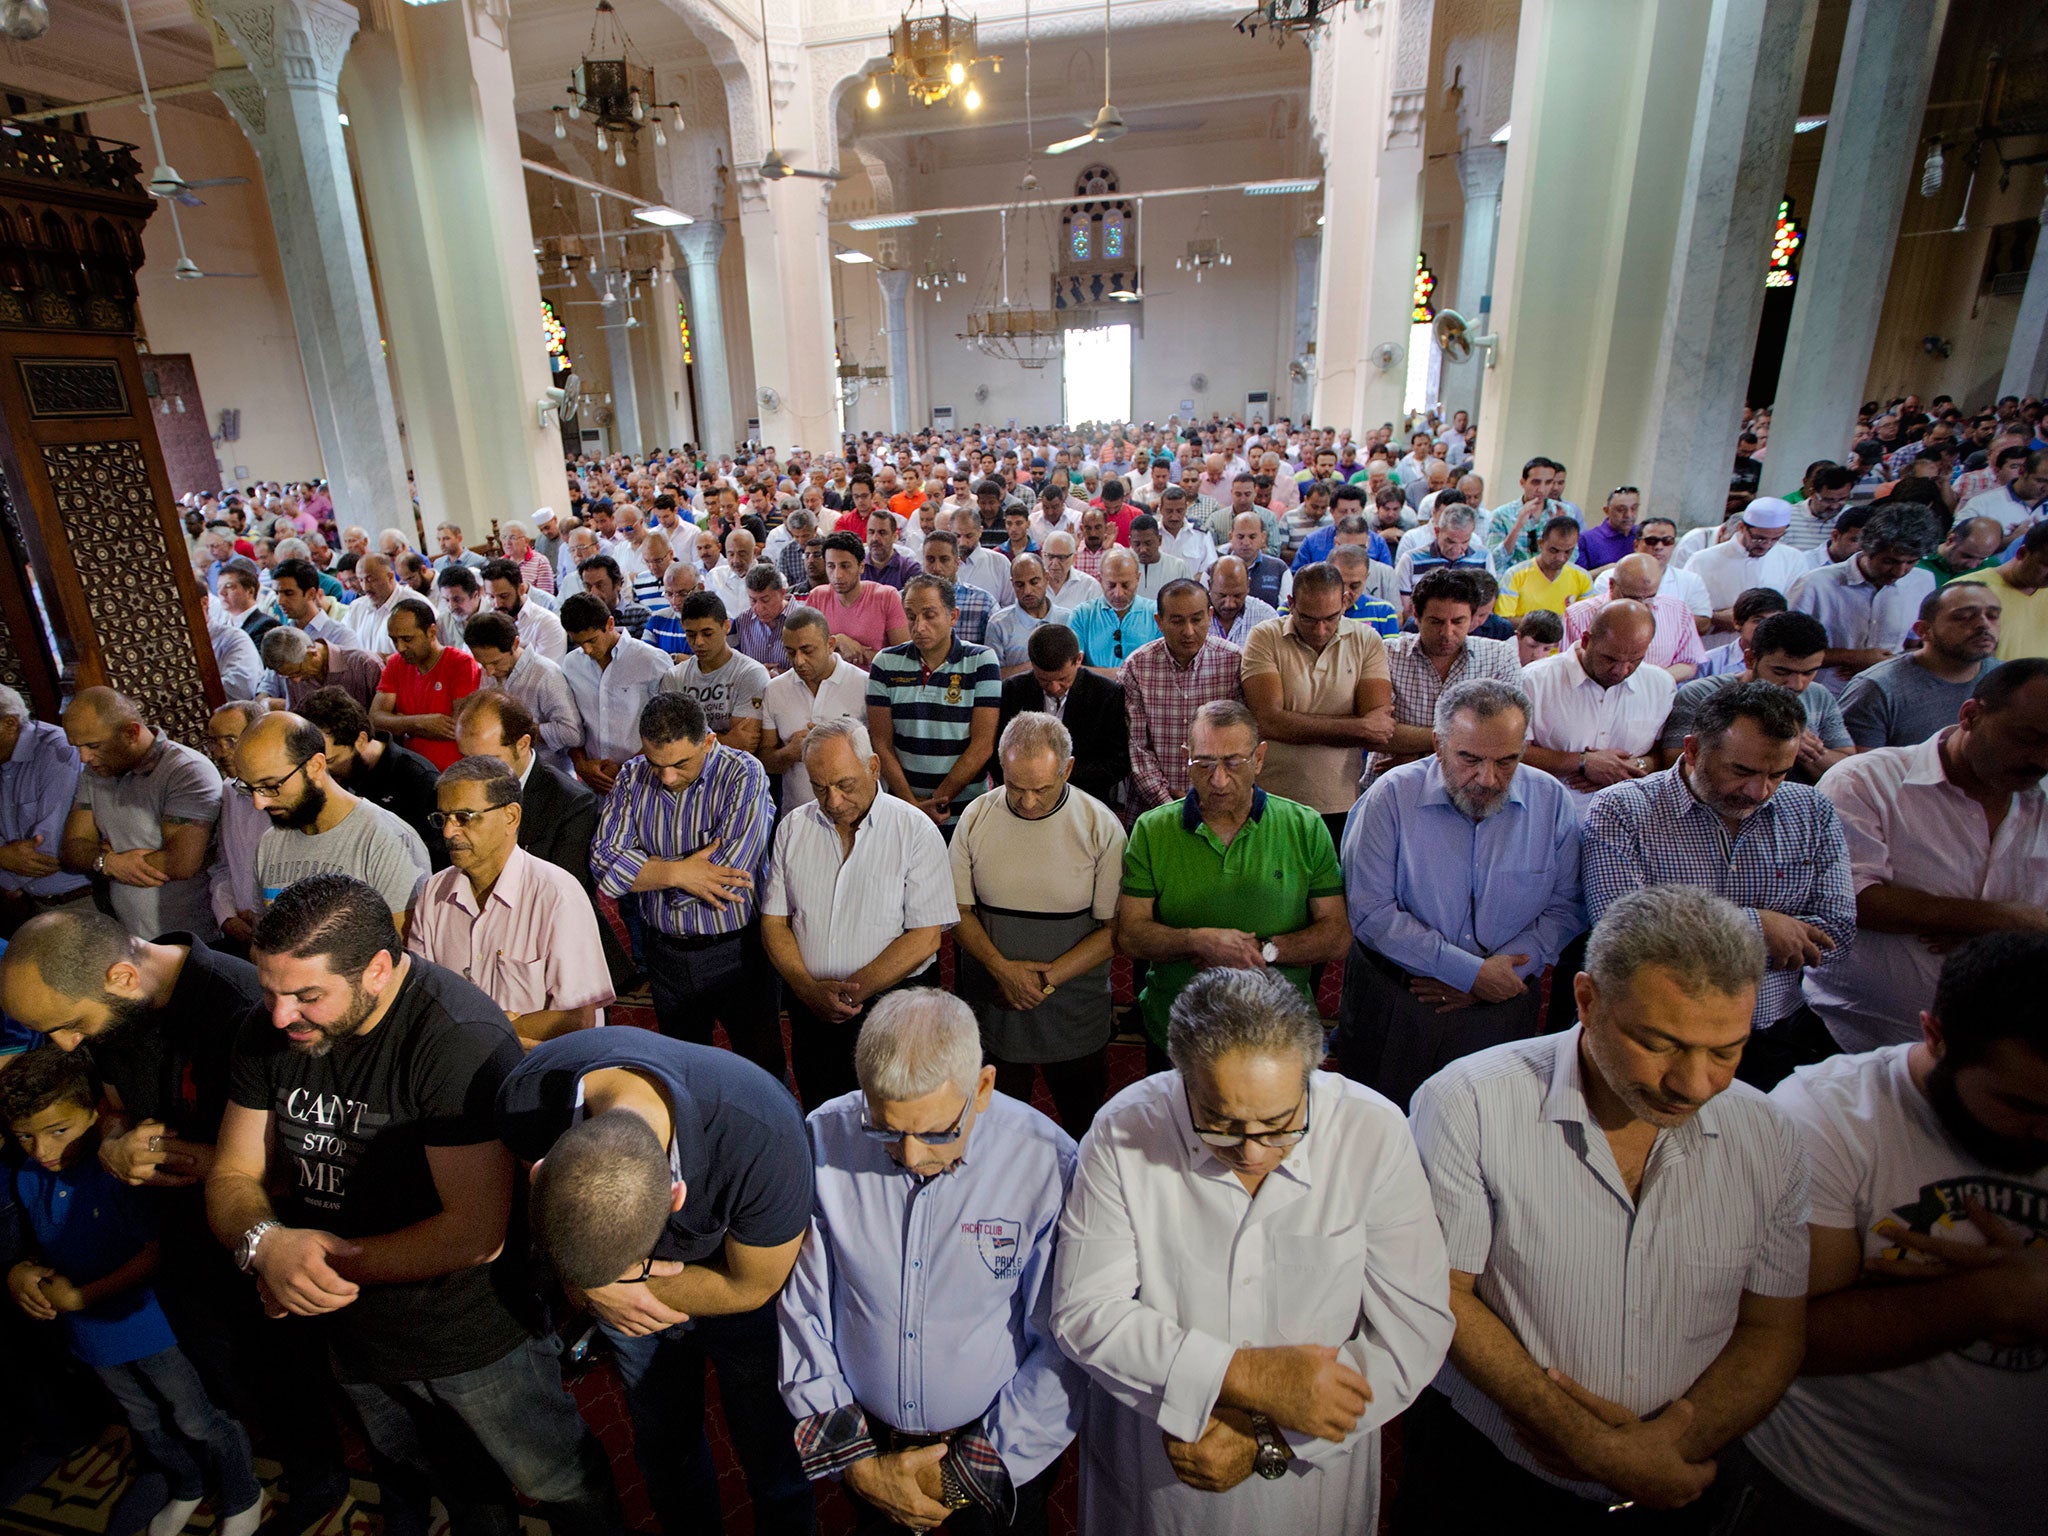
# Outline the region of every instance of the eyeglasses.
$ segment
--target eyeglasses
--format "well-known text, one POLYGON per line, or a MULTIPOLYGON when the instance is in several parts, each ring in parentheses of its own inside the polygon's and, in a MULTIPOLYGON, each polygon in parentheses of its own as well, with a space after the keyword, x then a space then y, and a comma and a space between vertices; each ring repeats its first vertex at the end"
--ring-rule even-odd
POLYGON ((458 810, 449 812, 433 811, 426 816, 427 823, 437 831, 452 823, 460 829, 466 829, 474 822, 484 816, 507 807, 497 806, 476 810, 458 810))
POLYGON ((1232 775, 1242 772, 1253 760, 1252 754, 1240 754, 1221 757, 1189 757, 1185 763, 1191 773, 1212 773, 1220 768, 1232 775))
POLYGON ((867 1120, 865 1110, 862 1111, 860 1128, 864 1136, 883 1143, 897 1143, 911 1137, 928 1146, 946 1146, 957 1142, 964 1133, 965 1123, 972 1105, 971 1096, 963 1105, 958 1117, 950 1129, 938 1132, 908 1132, 872 1126, 867 1120))
POLYGON ((1617 487, 1608 494, 1608 499, 1618 495, 1641 495, 1639 488, 1631 485, 1623 485, 1617 487))
POLYGON ((1654 547, 1658 547, 1675 545, 1676 539, 1671 536, 1660 536, 1638 535, 1638 542, 1654 547))
POLYGON ((1183 1082, 1183 1096, 1189 1115, 1190 1125, 1198 1139, 1211 1148, 1228 1150, 1243 1147, 1247 1142, 1271 1149, 1285 1149, 1295 1147, 1304 1139, 1310 1128, 1311 1096, 1306 1090, 1296 1110, 1302 1115, 1302 1123, 1298 1128, 1258 1133, 1235 1133, 1204 1128, 1195 1121, 1191 1098, 1183 1082))
POLYGON ((253 796, 268 798, 275 798, 290 781, 305 769, 308 763, 302 763, 281 779, 267 784, 255 784, 239 778, 233 781, 234 786, 253 796))

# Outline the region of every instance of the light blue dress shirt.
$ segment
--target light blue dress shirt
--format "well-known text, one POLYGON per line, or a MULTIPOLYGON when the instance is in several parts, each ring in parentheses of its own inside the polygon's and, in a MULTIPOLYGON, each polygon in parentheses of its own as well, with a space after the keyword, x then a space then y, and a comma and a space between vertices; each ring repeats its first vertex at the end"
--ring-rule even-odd
POLYGON ((806 1119, 817 1171, 809 1240, 779 1300, 782 1397, 799 1421, 854 1403, 907 1434, 935 1433, 977 1424, 992 1442, 1016 1488, 1051 1466, 1079 1430, 1085 1378, 1056 1346, 1048 1324, 1057 1227, 1076 1164, 1075 1145, 1058 1126, 1027 1105, 997 1092, 970 1128, 967 1155, 949 1172, 922 1181, 893 1162, 885 1145, 861 1134, 864 1095, 857 1091, 826 1102, 806 1119))
MULTIPOLYGON (((41 834, 40 853, 57 858, 63 827, 73 802, 81 770, 81 759, 58 726, 30 718, 22 722, 20 735, 10 758, 0 765, 0 844, 27 840, 41 834)), ((46 876, 30 878, 0 869, 0 889, 46 898, 69 894, 87 883, 84 875, 62 868, 46 876)))
POLYGON ((1451 802, 1434 755, 1381 774, 1349 816, 1342 853, 1350 926, 1361 943, 1405 969, 1469 992, 1486 957, 1501 953, 1529 955, 1515 971, 1526 980, 1538 976, 1587 925, 1580 878, 1580 815, 1572 795, 1557 778, 1524 766, 1516 769, 1501 810, 1476 823, 1451 802))

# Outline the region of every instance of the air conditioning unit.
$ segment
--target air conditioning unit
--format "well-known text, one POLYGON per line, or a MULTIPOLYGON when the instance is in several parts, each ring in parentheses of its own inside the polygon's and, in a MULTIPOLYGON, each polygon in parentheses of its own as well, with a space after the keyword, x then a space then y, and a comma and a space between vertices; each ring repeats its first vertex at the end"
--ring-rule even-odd
POLYGON ((1270 421, 1272 416, 1270 391, 1251 391, 1245 398, 1245 418, 1247 422, 1256 419, 1263 421, 1270 421))

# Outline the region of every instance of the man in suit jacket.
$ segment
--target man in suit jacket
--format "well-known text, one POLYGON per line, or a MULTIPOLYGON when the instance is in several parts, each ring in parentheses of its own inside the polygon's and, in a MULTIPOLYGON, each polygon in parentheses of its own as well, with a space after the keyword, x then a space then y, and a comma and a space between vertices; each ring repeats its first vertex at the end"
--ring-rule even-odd
POLYGON ((517 834, 518 847, 572 875, 590 898, 597 913, 600 940, 617 997, 624 999, 643 981, 596 901, 589 854, 596 834, 601 802, 589 787, 539 758, 536 751, 539 734, 532 716, 518 699, 500 689, 481 690, 464 701, 457 714, 457 745, 464 756, 483 755, 499 758, 520 778, 522 815, 517 834))
MULTIPOLYGON (((1074 741, 1075 765, 1071 782, 1113 808, 1119 806, 1122 786, 1130 771, 1129 734, 1122 682, 1082 667, 1081 643, 1065 624, 1045 624, 1032 631, 1027 644, 1028 669, 1006 680, 1002 689, 998 735, 1017 714, 1036 711, 1054 714, 1064 722, 1074 741)), ((990 764, 1000 780, 1000 763, 990 764)))

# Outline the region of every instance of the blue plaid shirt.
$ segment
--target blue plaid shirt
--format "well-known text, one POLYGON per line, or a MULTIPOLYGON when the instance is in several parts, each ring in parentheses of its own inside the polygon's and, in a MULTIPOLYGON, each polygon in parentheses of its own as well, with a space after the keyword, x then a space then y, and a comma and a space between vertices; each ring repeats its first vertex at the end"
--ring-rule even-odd
MULTIPOLYGON (((1625 894, 1651 884, 1687 884, 1707 889, 1739 906, 1760 929, 1759 909, 1782 913, 1819 928, 1833 940, 1837 957, 1849 948, 1856 936, 1856 906, 1844 833, 1834 806, 1813 787, 1787 782, 1731 836, 1719 815, 1696 797, 1685 780, 1682 762, 1665 771, 1600 789, 1585 806, 1582 839, 1584 894, 1590 921, 1596 924, 1606 908, 1625 894)), ((1752 1026, 1761 1029, 1777 1023, 1800 1007, 1802 971, 1771 969, 1759 987, 1752 1026)))

